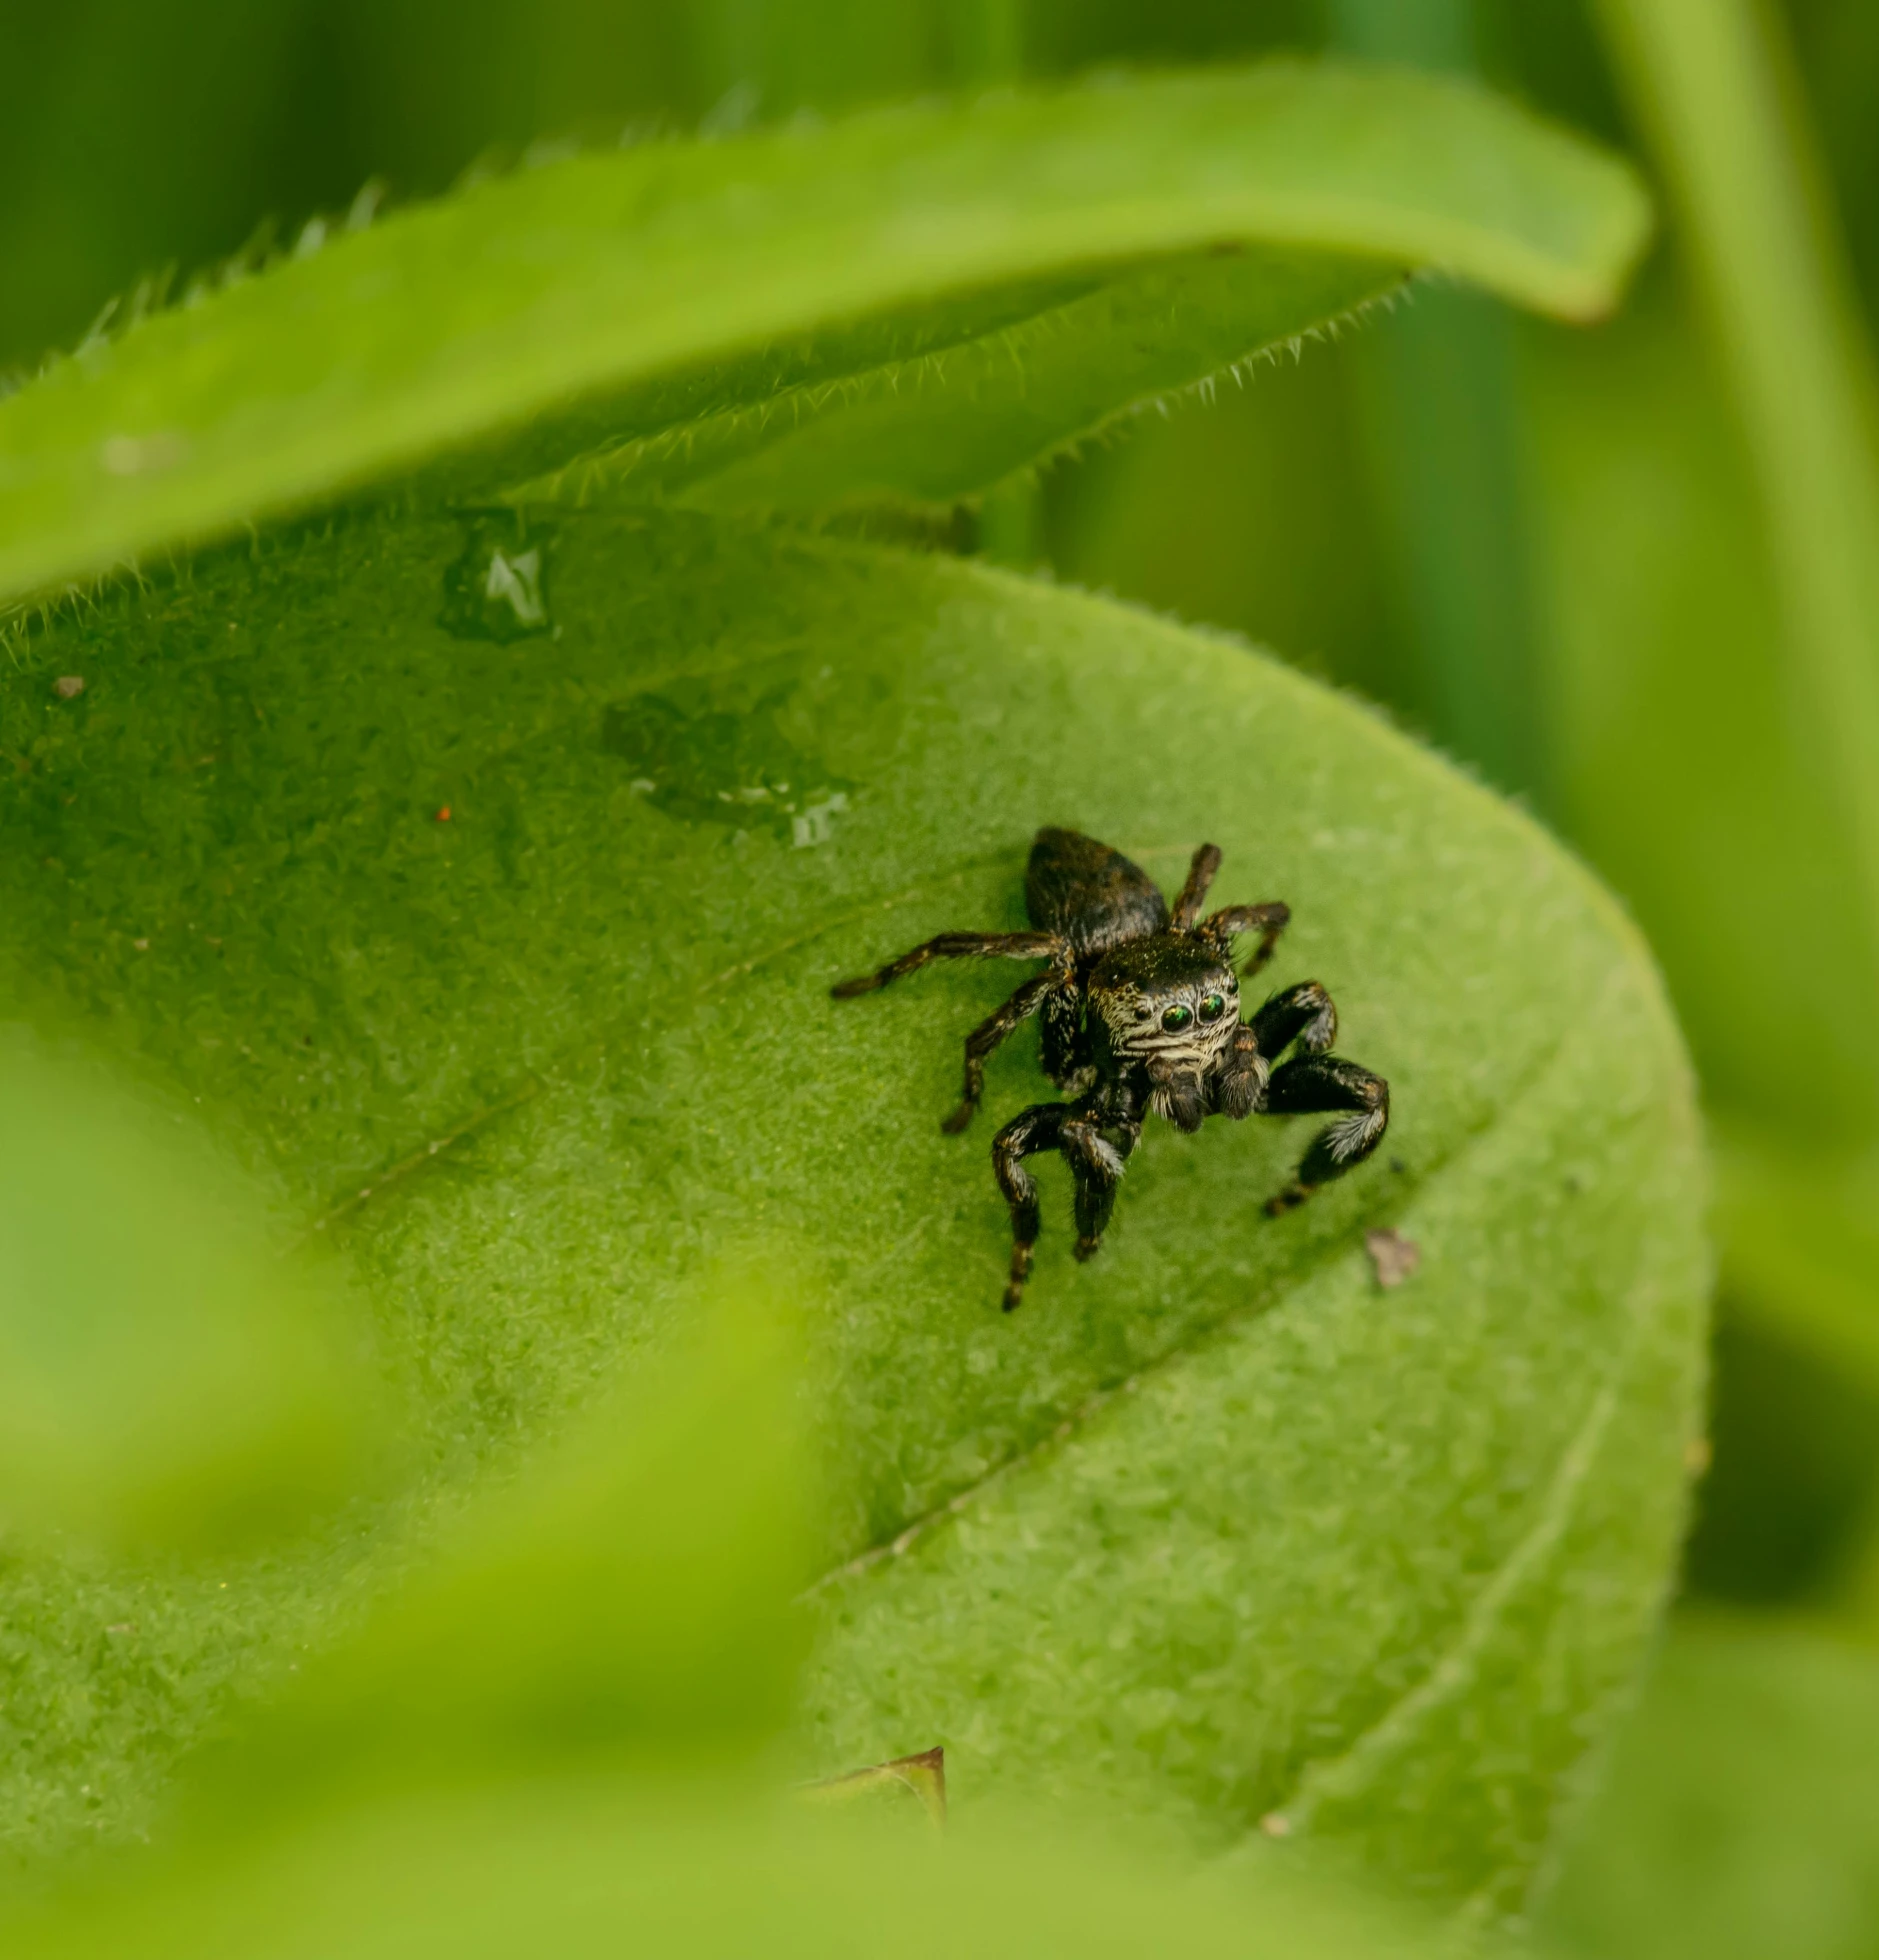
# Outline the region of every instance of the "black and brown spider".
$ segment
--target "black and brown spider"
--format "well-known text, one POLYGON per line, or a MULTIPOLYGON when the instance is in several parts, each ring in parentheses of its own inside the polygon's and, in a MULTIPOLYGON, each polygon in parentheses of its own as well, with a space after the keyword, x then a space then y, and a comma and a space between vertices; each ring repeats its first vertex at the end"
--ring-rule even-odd
POLYGON ((992 1142, 994 1172, 1011 1211, 1014 1241, 1004 1309, 1019 1306, 1041 1223, 1037 1189, 1022 1160, 1040 1151, 1059 1149, 1074 1172, 1079 1261, 1099 1250, 1122 1174, 1149 1112, 1194 1132, 1208 1115, 1343 1113, 1311 1142, 1292 1182, 1267 1202, 1268 1213, 1283 1213, 1375 1152, 1388 1124, 1390 1092, 1383 1077, 1329 1053, 1337 1032, 1336 1007, 1321 984, 1306 981, 1274 995, 1244 1023, 1230 948, 1236 935, 1257 930, 1261 938, 1245 972, 1263 967, 1291 915, 1285 903, 1231 906, 1199 919, 1200 907, 1222 857, 1211 843, 1198 849, 1172 911, 1149 876, 1119 852, 1077 832, 1049 827, 1038 831, 1025 876, 1030 933, 946 933, 831 991, 842 1000, 873 991, 939 958, 1047 959, 1050 967, 1027 981, 966 1039, 963 1100, 941 1127, 951 1134, 966 1128, 981 1098, 985 1058, 1028 1017, 1041 1013, 1043 1069, 1073 1101, 1033 1105, 1005 1125, 992 1142))

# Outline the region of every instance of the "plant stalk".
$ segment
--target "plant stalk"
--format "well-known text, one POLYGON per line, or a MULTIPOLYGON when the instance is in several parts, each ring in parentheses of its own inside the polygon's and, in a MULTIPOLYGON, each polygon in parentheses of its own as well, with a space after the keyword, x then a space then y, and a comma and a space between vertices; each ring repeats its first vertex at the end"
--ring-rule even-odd
POLYGON ((1807 751, 1819 755, 1849 832, 1859 879, 1854 893, 1875 977, 1879 981, 1879 446, 1871 368, 1822 174, 1816 165, 1788 49, 1775 17, 1750 0, 1598 0, 1608 46, 1657 154, 1742 423, 1759 484, 1777 589, 1785 616, 1788 666, 1807 751))

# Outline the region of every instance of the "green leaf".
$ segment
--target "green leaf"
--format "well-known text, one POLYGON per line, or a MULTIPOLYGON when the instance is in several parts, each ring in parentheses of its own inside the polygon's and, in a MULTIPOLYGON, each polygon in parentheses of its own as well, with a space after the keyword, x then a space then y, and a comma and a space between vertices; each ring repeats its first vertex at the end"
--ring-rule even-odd
MULTIPOLYGON (((696 425, 721 469, 720 496, 845 497, 882 488, 881 402, 911 362, 943 376, 947 349, 963 350, 947 413, 971 422, 979 388, 987 433, 895 488, 947 496, 1005 473, 1016 448, 1059 444, 1136 399, 1313 326, 1418 266, 1433 266, 1572 318, 1610 306, 1646 230, 1643 198, 1623 166, 1485 96, 1411 75, 1275 66, 901 110, 730 141, 580 158, 402 214, 79 353, 0 406, 0 594, 18 598, 420 468, 434 494, 486 497, 603 444, 674 442, 696 425), (1014 420, 996 365, 1003 330, 1028 327, 1008 351, 1065 373, 1042 384, 1039 412, 1014 420), (725 471, 724 456, 759 451, 844 395, 860 384, 838 432, 725 471), (1108 339, 1145 310, 1153 343, 1128 359, 1108 339), (1253 246, 1243 269, 1179 263, 1179 255, 1253 246), (1165 300, 1193 287, 1199 317, 1169 325, 1165 300)), ((907 395, 913 429, 934 432, 927 390, 907 395)))
POLYGON ((805 1628, 789 1603, 810 1568, 812 1482, 803 1447, 796 1346, 773 1282, 713 1272, 692 1303, 691 1326, 640 1378, 602 1397, 548 1457, 450 1522, 428 1561, 340 1651, 317 1662, 194 1781, 195 1831, 221 1837, 314 1805, 369 1801, 391 1789, 529 1775, 575 1761, 585 1769, 721 1763, 748 1754, 776 1731, 789 1707, 805 1628))
POLYGON ((1562 1950, 1616 1960, 1676 1960, 1696 1952, 1715 1960, 1850 1960, 1879 1944, 1879 1656, 1803 1629, 1700 1619, 1679 1623, 1659 1660, 1641 1706, 1629 1720, 1602 1788, 1577 1834, 1543 1924, 1562 1950))
POLYGON ((1367 304, 1396 284, 1396 273, 1367 259, 1237 247, 1117 275, 1090 290, 906 358, 778 389, 762 398, 589 452, 510 493, 516 501, 673 502, 709 509, 831 510, 885 499, 943 504, 971 494, 1099 427, 1120 410, 1230 370, 1244 386, 1238 363, 1367 304))
POLYGON ((917 1960, 945 1960, 962 1952, 1014 1960, 1101 1960, 1170 1950, 1269 1960, 1428 1960, 1511 1953, 1498 1942, 1447 1938, 1400 1907, 1284 1881, 1271 1871, 1196 1873, 1137 1844, 1034 1827, 997 1836, 953 1831, 942 1846, 912 1820, 793 1815, 724 1783, 609 1783, 569 1780, 380 1803, 248 1851, 195 1862, 113 1890, 98 1885, 6 1925, 8 1951, 23 1960, 107 1951, 125 1960, 263 1960, 341 1952, 367 1960, 430 1951, 493 1960, 536 1951, 578 1960, 629 1951, 739 1960, 758 1951, 866 1960, 885 1951, 917 1960))
POLYGON ((143 1551, 228 1552, 297 1528, 350 1494, 374 1466, 385 1415, 354 1306, 329 1270, 312 1270, 268 1244, 253 1198, 180 1111, 103 1081, 97 1063, 30 1044, 17 1026, 0 1031, 0 1526, 10 1539, 66 1532, 143 1551))
POLYGON ((1535 827, 1357 709, 1234 645, 986 570, 689 513, 356 517, 202 559, 185 579, 49 627, 0 687, 0 742, 30 765, 0 779, 0 986, 84 1017, 130 1062, 200 1096, 285 1209, 342 1249, 422 1410, 419 1482, 377 1532, 234 1573, 209 1598, 154 1581, 129 1614, 121 1575, 25 1561, 6 1580, 18 1733, 5 1794, 16 1840, 58 1842, 88 1781, 125 1829, 222 1688, 351 1623, 362 1592, 394 1579, 433 1506, 559 1425, 618 1364, 641 1368, 688 1323, 705 1264, 755 1233, 801 1261, 830 1499, 798 1771, 819 1776, 945 1744, 957 1812, 1104 1802, 1225 1846, 1272 1814, 1441 1894, 1517 1899, 1569 1777, 1651 1623, 1681 1519, 1706 1278, 1689 1080, 1650 965, 1614 907, 1535 827), (995 1056, 979 1129, 947 1138, 962 1038, 1019 976, 968 962, 839 1004, 828 985, 946 927, 1019 925, 1027 843, 1040 822, 1074 823, 1128 850, 1172 888, 1203 838, 1223 846, 1222 902, 1284 896, 1295 910, 1271 983, 1320 977, 1340 1001, 1343 1050, 1391 1077, 1396 1127, 1373 1163, 1284 1219, 1263 1215, 1306 1137, 1273 1121, 1147 1137, 1100 1260, 1074 1263, 1065 1178, 1043 1168, 1048 1228, 1025 1310, 998 1312, 1009 1227, 984 1154, 992 1126, 1048 1093, 1026 1037, 995 1056), (1420 1244, 1419 1273, 1380 1291, 1362 1234, 1388 1225, 1420 1244), (528 634, 487 573, 530 552, 546 617, 528 634), (136 1617, 136 1649, 86 1639, 88 1626, 136 1617))

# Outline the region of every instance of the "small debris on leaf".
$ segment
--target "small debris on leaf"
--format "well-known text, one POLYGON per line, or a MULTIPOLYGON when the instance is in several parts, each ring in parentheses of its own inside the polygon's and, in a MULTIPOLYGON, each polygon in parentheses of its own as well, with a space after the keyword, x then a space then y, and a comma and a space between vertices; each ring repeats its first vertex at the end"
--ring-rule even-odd
POLYGON ((53 691, 61 700, 71 700, 83 692, 86 684, 83 677, 75 675, 60 676, 53 682, 53 691))
POLYGON ((1281 1812, 1274 1811, 1265 1814, 1259 1821, 1259 1828, 1266 1836, 1277 1839, 1287 1837, 1291 1834, 1292 1826, 1290 1820, 1281 1812))
POLYGON ((943 1746, 802 1786, 800 1795, 814 1803, 844 1803, 880 1793, 905 1792, 918 1798, 933 1826, 942 1826, 946 1818, 946 1790, 943 1746))
POLYGON ((1421 1257, 1419 1244, 1391 1229, 1374 1229, 1365 1233, 1365 1245, 1380 1287, 1389 1291, 1418 1271, 1421 1257))
POLYGON ((440 807, 435 814, 435 820, 440 823, 446 823, 452 820, 452 807, 447 804, 440 807))
POLYGON ((141 953, 149 950, 150 940, 146 937, 139 937, 132 940, 133 948, 141 953))
POLYGON ((1693 1478, 1699 1478, 1705 1475, 1711 1466, 1713 1451, 1710 1439, 1705 1436, 1694 1436, 1685 1443, 1683 1454, 1683 1462, 1687 1473, 1693 1478))

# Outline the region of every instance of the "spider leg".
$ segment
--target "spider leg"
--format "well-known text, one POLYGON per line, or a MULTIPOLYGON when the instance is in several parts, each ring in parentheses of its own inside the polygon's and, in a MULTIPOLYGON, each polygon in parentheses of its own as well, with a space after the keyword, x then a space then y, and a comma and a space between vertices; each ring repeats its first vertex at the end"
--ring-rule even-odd
POLYGON ((1042 1007, 1054 991, 1064 987, 1071 977, 1065 968, 1055 967, 1024 982, 995 1012, 971 1032, 965 1043, 963 1091, 960 1105, 940 1125, 945 1133, 958 1134, 969 1124, 982 1096, 985 1060, 1007 1036, 1042 1007))
POLYGON ((996 934, 961 932, 943 934, 916 947, 872 973, 837 984, 831 990, 833 998, 846 999, 872 992, 939 959, 963 958, 1051 959, 1056 965, 1069 965, 1073 955, 1068 942, 1054 932, 1029 932, 996 934))
POLYGON ((1149 1106, 1156 1114, 1173 1123, 1184 1132, 1191 1134, 1199 1129, 1209 1111, 1206 1080, 1192 1069, 1161 1062, 1151 1062, 1145 1071, 1150 1090, 1149 1106))
POLYGON ((1082 993, 1073 970, 1064 972, 1061 985, 1045 998, 1040 1011, 1042 1068, 1064 1095, 1077 1096, 1089 1091, 1097 1075, 1089 1054, 1089 1044, 1084 1023, 1082 993))
POLYGON ((1214 1071, 1206 1077, 1204 1084, 1206 1114, 1224 1113, 1234 1120, 1241 1120, 1261 1105, 1270 1072, 1270 1059, 1261 1051, 1254 1027, 1242 1023, 1214 1071))
POLYGON ((1338 1026, 1337 1010, 1331 996, 1319 982, 1305 981, 1274 995, 1258 1010, 1249 1023, 1261 1054, 1274 1062, 1295 1040, 1303 1053, 1322 1054, 1335 1044, 1338 1026))
POLYGON ((1008 1313, 1020 1305, 1042 1220, 1036 1184, 1022 1163, 1026 1156, 1057 1147, 1063 1119, 1074 1112, 1070 1104, 1046 1104, 1029 1107, 1002 1128, 992 1142, 992 1157, 996 1179, 1010 1209, 1013 1239, 1008 1281, 1001 1305, 1008 1313))
POLYGON ((1222 854, 1217 846, 1207 842, 1195 852, 1184 884, 1172 907, 1170 923, 1174 929, 1185 931, 1191 929, 1199 913, 1200 906, 1221 862, 1222 854))
POLYGON ((1296 1058, 1274 1072, 1266 1090, 1263 1114, 1345 1113, 1316 1136, 1306 1152, 1290 1185, 1267 1201, 1266 1212, 1276 1215, 1302 1204, 1319 1186, 1341 1176, 1373 1153, 1386 1131, 1389 1117, 1389 1087, 1383 1078, 1353 1062, 1319 1053, 1296 1058))
POLYGON ((1075 1176, 1075 1213, 1078 1235, 1073 1253, 1079 1262, 1087 1261, 1100 1250, 1102 1238, 1111 1218, 1124 1167, 1142 1132, 1139 1118, 1119 1126, 1120 1145, 1111 1145, 1100 1133, 1099 1120, 1093 1116, 1064 1122, 1062 1148, 1075 1176))
POLYGON ((1012 1214, 1013 1242, 1008 1281, 1002 1304, 1005 1312, 1013 1311, 1021 1302, 1041 1224, 1037 1187, 1022 1160, 1043 1151, 1057 1149, 1068 1159, 1077 1181, 1078 1256, 1086 1258, 1094 1251, 1113 1205, 1115 1188, 1123 1174, 1124 1154, 1100 1136, 1096 1119, 1081 1104, 1038 1104, 1023 1111, 999 1131, 991 1146, 995 1175, 1012 1214))
POLYGON ((1199 932, 1217 941, 1224 951, 1233 937, 1256 929, 1262 935, 1252 956, 1241 970, 1248 975, 1256 973, 1267 963, 1290 917, 1289 905, 1276 901, 1259 904, 1232 906, 1217 911, 1200 923, 1199 932))

